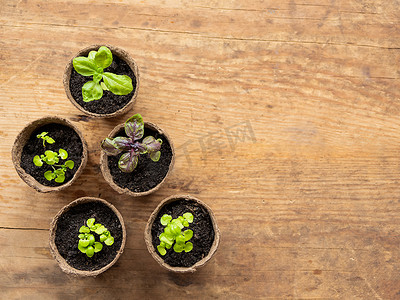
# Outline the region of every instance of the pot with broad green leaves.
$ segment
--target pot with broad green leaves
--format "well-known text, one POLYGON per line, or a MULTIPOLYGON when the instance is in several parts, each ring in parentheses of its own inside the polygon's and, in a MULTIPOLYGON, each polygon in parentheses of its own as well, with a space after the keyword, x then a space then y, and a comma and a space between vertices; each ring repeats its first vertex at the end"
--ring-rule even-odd
POLYGON ((171 141, 167 134, 155 124, 148 122, 144 122, 141 114, 135 114, 124 123, 119 125, 114 128, 107 138, 104 139, 101 144, 100 164, 101 170, 105 179, 113 189, 122 194, 128 194, 134 196, 140 196, 147 195, 154 192, 160 188, 171 171, 174 163, 174 149, 171 141))
POLYGON ((15 140, 12 151, 12 160, 15 168, 18 174, 25 183, 29 186, 40 192, 51 192, 63 190, 69 186, 79 177, 87 163, 87 144, 82 134, 79 129, 66 119, 54 116, 48 116, 29 123, 18 135, 15 140))
POLYGON ((82 197, 72 202, 68 205, 61 209, 53 219, 50 226, 50 249, 53 256, 63 271, 69 274, 86 277, 91 276, 96 276, 110 268, 119 258, 123 252, 126 241, 126 232, 124 222, 122 217, 118 210, 112 205, 103 199, 92 197, 82 197))
POLYGON ((86 114, 95 117, 102 117, 106 118, 118 116, 126 112, 133 104, 137 96, 139 84, 139 71, 136 63, 127 52, 122 49, 112 46, 94 45, 86 48, 78 52, 74 58, 70 60, 66 67, 63 79, 64 86, 68 99, 80 110, 86 114))
POLYGON ((148 251, 161 266, 171 271, 180 273, 193 272, 198 268, 206 264, 215 253, 219 245, 220 237, 220 232, 213 212, 205 203, 196 198, 189 195, 176 195, 167 198, 160 203, 151 215, 146 225, 144 237, 148 251))

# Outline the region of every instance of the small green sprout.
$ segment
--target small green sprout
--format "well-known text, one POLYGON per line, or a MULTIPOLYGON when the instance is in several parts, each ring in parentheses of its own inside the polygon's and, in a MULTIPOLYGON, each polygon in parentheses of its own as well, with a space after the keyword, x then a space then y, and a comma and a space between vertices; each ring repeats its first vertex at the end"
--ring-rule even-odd
POLYGON ((43 132, 39 134, 38 133, 37 138, 41 138, 43 141, 43 145, 45 148, 45 143, 51 144, 55 143, 55 140, 49 136, 47 136, 48 132, 43 132))
POLYGON ((193 231, 189 229, 182 232, 183 227, 189 227, 189 223, 193 223, 193 215, 188 212, 173 220, 171 215, 165 214, 162 216, 160 221, 163 226, 166 226, 163 233, 159 235, 160 243, 157 247, 158 252, 162 255, 166 254, 166 249, 169 249, 173 247, 174 251, 179 253, 183 251, 189 252, 193 249, 193 245, 191 242, 187 242, 193 237, 193 231))
POLYGON ((87 57, 77 57, 73 59, 73 66, 77 73, 84 76, 93 76, 93 80, 85 83, 82 88, 83 101, 88 102, 101 99, 103 95, 103 90, 109 91, 116 95, 127 95, 133 90, 132 79, 126 75, 119 75, 108 72, 104 72, 104 69, 110 66, 113 60, 112 52, 106 46, 102 46, 96 51, 90 51, 87 57))
POLYGON ((67 151, 63 149, 59 149, 58 153, 50 150, 46 150, 44 155, 37 155, 33 158, 33 162, 36 166, 41 167, 44 162, 52 167, 54 171, 46 171, 43 176, 49 181, 55 179, 55 182, 60 183, 64 182, 65 178, 65 173, 68 169, 66 168, 73 169, 75 163, 71 160, 66 161, 64 164, 58 164, 60 159, 66 160, 68 156, 67 151), (54 167, 59 167, 57 169, 54 167))
POLYGON ((100 252, 103 248, 103 241, 107 246, 111 246, 114 242, 114 239, 110 233, 104 225, 98 224, 100 223, 95 224, 95 218, 91 218, 86 221, 87 226, 80 226, 78 238, 79 236, 78 248, 81 252, 86 254, 88 257, 92 257, 95 253, 100 252), (96 233, 99 237, 100 242, 95 242, 95 236, 91 232, 96 233))

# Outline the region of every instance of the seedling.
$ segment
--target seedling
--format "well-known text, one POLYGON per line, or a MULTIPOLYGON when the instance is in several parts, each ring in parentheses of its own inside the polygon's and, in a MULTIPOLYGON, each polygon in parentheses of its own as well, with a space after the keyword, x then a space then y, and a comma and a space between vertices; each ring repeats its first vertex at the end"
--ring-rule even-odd
POLYGON ((159 237, 160 241, 160 245, 157 246, 157 249, 160 254, 164 256, 167 252, 166 249, 170 249, 173 245, 173 250, 179 253, 183 251, 189 252, 193 249, 193 245, 191 242, 187 242, 193 237, 193 231, 189 229, 182 232, 183 227, 189 227, 189 223, 193 223, 193 215, 188 212, 173 220, 171 215, 165 214, 162 216, 160 221, 163 226, 166 226, 163 233, 161 233, 159 237))
POLYGON ((103 95, 103 91, 107 90, 117 95, 127 95, 133 90, 132 79, 126 75, 119 75, 108 72, 104 72, 104 69, 110 66, 113 60, 112 52, 106 46, 102 46, 96 51, 90 51, 87 57, 77 57, 73 59, 73 66, 76 72, 84 76, 93 76, 93 80, 87 82, 83 85, 82 90, 83 101, 88 102, 101 99, 103 95))
POLYGON ((37 138, 41 138, 43 141, 43 145, 45 148, 45 143, 51 144, 55 143, 55 140, 49 136, 47 136, 48 132, 43 132, 39 134, 38 133, 37 138))
POLYGON ((103 241, 107 246, 111 246, 114 242, 114 239, 111 234, 104 225, 97 223, 95 225, 95 218, 91 218, 86 221, 86 226, 80 226, 78 238, 79 236, 78 249, 83 253, 85 253, 88 257, 92 257, 95 253, 100 252, 103 248, 103 241), (95 236, 92 232, 96 233, 99 237, 97 243, 95 236))
POLYGON ((66 168, 73 169, 75 163, 71 160, 65 161, 65 164, 58 164, 60 159, 67 159, 68 155, 67 151, 63 149, 59 149, 58 153, 50 150, 46 150, 44 155, 37 155, 33 158, 33 162, 36 166, 41 167, 44 162, 52 167, 53 171, 46 171, 43 176, 49 181, 55 179, 55 182, 60 183, 64 182, 65 178, 65 173, 68 169, 66 168), (57 169, 54 167, 58 167, 57 169))
POLYGON ((126 152, 120 158, 118 162, 118 166, 122 172, 129 173, 135 169, 138 163, 139 155, 147 153, 151 160, 157 162, 160 158, 161 152, 159 151, 161 147, 162 141, 161 139, 156 139, 152 136, 148 136, 143 139, 141 143, 137 141, 142 138, 144 134, 144 123, 140 114, 136 114, 125 122, 124 126, 125 132, 128 137, 116 137, 113 139, 107 138, 102 141, 101 148, 109 155, 115 156, 122 152, 126 152))

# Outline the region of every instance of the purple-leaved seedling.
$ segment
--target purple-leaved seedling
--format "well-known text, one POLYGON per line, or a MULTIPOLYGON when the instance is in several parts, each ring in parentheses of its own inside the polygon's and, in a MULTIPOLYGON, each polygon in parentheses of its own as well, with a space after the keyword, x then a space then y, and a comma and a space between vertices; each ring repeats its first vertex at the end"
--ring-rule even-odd
POLYGON ((144 124, 142 116, 140 114, 136 114, 125 122, 124 127, 127 137, 116 137, 112 139, 108 138, 104 139, 101 144, 101 148, 106 154, 114 156, 120 154, 121 152, 125 152, 120 158, 118 162, 118 166, 122 172, 129 173, 133 171, 136 167, 138 162, 139 156, 147 153, 151 160, 157 162, 160 158, 161 152, 160 152, 162 141, 161 139, 156 139, 152 136, 147 136, 140 143, 139 140, 144 136, 144 124))

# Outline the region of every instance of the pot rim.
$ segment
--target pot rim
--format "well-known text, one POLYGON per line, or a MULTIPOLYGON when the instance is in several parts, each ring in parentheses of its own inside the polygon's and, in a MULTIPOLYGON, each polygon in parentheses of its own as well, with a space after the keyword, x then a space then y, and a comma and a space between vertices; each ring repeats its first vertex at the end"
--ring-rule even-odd
POLYGON ((150 216, 145 229, 144 237, 147 248, 152 257, 164 268, 170 271, 181 273, 188 273, 195 272, 197 268, 201 267, 207 263, 214 255, 218 248, 220 241, 221 236, 218 225, 217 225, 215 216, 213 212, 209 206, 202 201, 190 195, 182 195, 173 195, 161 201, 155 209, 150 216), (156 253, 156 249, 153 247, 152 240, 152 236, 151 231, 154 221, 162 207, 169 203, 173 202, 179 200, 192 200, 196 202, 205 208, 209 214, 210 218, 212 222, 214 233, 214 240, 209 252, 204 258, 197 262, 193 265, 189 267, 173 267, 164 262, 164 260, 156 253))
POLYGON ((53 192, 62 190, 70 186, 80 175, 87 164, 88 156, 87 143, 81 131, 67 119, 57 116, 46 116, 28 123, 19 133, 14 142, 12 150, 12 161, 17 173, 24 182, 29 186, 42 193, 53 192), (82 154, 81 163, 71 180, 64 184, 54 187, 47 186, 40 183, 23 169, 20 164, 23 149, 33 132, 39 127, 52 123, 65 125, 73 129, 78 135, 81 140, 83 149, 82 154))
POLYGON ((97 118, 110 118, 118 116, 123 114, 129 110, 136 100, 139 88, 139 69, 136 63, 133 59, 128 52, 121 48, 106 44, 102 45, 98 44, 94 44, 86 47, 81 50, 69 60, 66 66, 63 76, 63 83, 66 94, 68 98, 75 107, 85 114, 97 118), (105 46, 110 49, 112 53, 125 61, 129 66, 135 74, 136 82, 135 92, 129 102, 125 106, 114 112, 105 114, 101 114, 88 111, 78 104, 72 95, 70 91, 69 84, 73 66, 73 59, 76 57, 86 55, 93 50, 97 50, 100 46, 105 46))
POLYGON ((73 201, 61 209, 52 220, 50 224, 49 239, 50 251, 62 270, 63 272, 76 276, 80 276, 87 277, 96 276, 105 271, 115 264, 121 255, 123 253, 126 241, 126 231, 125 226, 122 215, 120 213, 112 204, 105 200, 100 198, 92 197, 82 197, 73 201), (100 269, 92 271, 86 271, 77 269, 69 265, 66 261, 60 254, 55 244, 55 239, 58 219, 65 213, 69 211, 73 207, 88 202, 99 202, 104 204, 112 210, 116 215, 121 225, 122 229, 122 241, 121 246, 113 260, 108 264, 100 269))
MULTIPOLYGON (((117 185, 114 181, 108 167, 108 156, 105 152, 101 150, 100 157, 100 168, 104 178, 111 187, 120 194, 127 194, 131 196, 136 197, 148 195, 158 190, 164 183, 166 179, 170 174, 173 168, 175 160, 175 152, 174 147, 172 141, 167 133, 155 124, 151 122, 145 121, 144 126, 153 130, 157 131, 165 137, 168 141, 170 145, 172 153, 172 156, 168 171, 161 182, 151 189, 146 191, 140 192, 134 192, 127 188, 123 188, 117 185)), ((124 127, 124 123, 118 125, 109 133, 108 137, 111 138, 115 136, 119 130, 120 131, 124 127)))

